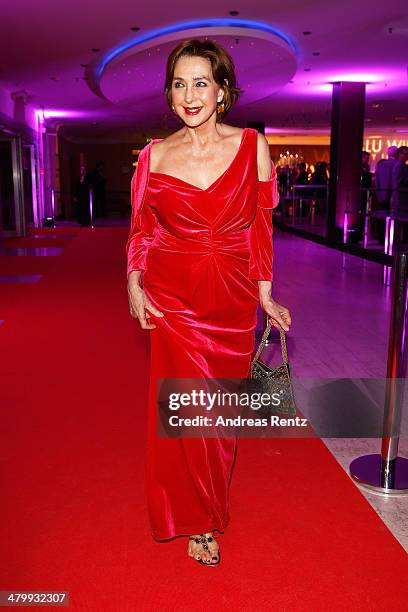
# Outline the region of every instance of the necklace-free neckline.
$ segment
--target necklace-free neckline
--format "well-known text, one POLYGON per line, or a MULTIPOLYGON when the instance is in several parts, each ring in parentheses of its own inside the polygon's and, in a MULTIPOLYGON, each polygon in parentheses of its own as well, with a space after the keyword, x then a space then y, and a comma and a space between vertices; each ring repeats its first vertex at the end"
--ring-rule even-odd
MULTIPOLYGON (((239 155, 243 147, 244 142, 246 134, 249 128, 244 128, 242 132, 240 144, 236 153, 234 157, 224 172, 214 181, 206 188, 202 188, 176 176, 161 172, 151 171, 149 169, 149 174, 155 176, 153 175, 162 176, 180 182, 190 187, 198 190, 202 192, 207 192, 213 188, 229 171, 233 166, 239 155)), ((150 146, 153 142, 163 140, 161 139, 155 139, 151 141, 150 146)), ((149 159, 149 166, 150 164, 150 157, 149 159)))

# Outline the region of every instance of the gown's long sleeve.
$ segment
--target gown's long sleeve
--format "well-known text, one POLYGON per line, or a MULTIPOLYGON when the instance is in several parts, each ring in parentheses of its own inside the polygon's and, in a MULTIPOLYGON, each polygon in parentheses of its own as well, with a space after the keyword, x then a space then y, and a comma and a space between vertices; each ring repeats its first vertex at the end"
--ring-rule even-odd
POLYGON ((272 281, 273 249, 273 238, 272 209, 278 205, 279 201, 279 194, 277 184, 277 177, 275 165, 272 164, 271 178, 266 181, 258 181, 258 197, 256 215, 249 229, 250 255, 249 278, 255 280, 263 280, 272 281))
POLYGON ((151 208, 145 205, 139 211, 132 215, 132 219, 130 232, 126 247, 127 257, 127 278, 132 271, 139 270, 146 270, 146 256, 150 245, 154 237, 154 231, 157 223, 156 218, 151 208))
POLYGON ((149 159, 150 147, 146 146, 141 152, 139 156, 138 166, 132 178, 131 191, 132 214, 131 219, 131 225, 129 234, 125 249, 127 254, 127 278, 132 271, 146 269, 146 258, 149 247, 154 237, 157 224, 157 220, 153 211, 144 201, 146 187, 149 169, 149 159))

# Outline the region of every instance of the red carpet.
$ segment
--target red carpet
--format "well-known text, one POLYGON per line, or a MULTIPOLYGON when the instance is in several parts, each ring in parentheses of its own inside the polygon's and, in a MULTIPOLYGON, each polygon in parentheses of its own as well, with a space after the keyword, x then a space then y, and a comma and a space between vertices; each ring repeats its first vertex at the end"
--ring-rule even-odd
POLYGON ((86 611, 228 610, 327 611, 378 611, 403 608, 408 597, 406 554, 319 440, 240 440, 231 489, 231 524, 220 538, 222 553, 221 567, 205 568, 186 556, 187 540, 181 537, 168 543, 156 543, 150 536, 145 504, 143 479, 147 386, 147 332, 142 332, 128 314, 124 247, 128 230, 103 228, 68 230, 79 235, 68 241, 62 257, 0 257, 0 274, 44 274, 39 284, 0 284, 0 336, 3 360, 1 450, 2 475, 1 538, 2 545, 0 589, 70 591, 71 610, 86 611))

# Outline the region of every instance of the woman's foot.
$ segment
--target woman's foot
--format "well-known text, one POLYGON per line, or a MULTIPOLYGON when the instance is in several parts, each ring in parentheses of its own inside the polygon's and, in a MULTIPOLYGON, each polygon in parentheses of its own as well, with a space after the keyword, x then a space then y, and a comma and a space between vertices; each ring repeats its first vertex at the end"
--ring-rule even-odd
POLYGON ((218 565, 220 559, 219 546, 213 535, 213 532, 208 532, 204 534, 196 534, 189 537, 188 550, 188 555, 195 558, 198 561, 206 565, 218 565))

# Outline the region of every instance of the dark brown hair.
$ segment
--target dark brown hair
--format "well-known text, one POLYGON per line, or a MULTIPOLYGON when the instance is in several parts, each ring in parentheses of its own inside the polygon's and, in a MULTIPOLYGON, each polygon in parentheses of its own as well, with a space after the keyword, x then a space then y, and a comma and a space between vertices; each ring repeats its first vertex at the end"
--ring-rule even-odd
POLYGON ((224 90, 224 96, 222 102, 224 105, 224 111, 217 113, 217 122, 222 121, 223 117, 229 112, 237 100, 242 91, 237 85, 235 71, 235 67, 231 57, 224 47, 215 42, 208 40, 190 39, 182 42, 172 51, 167 60, 166 73, 164 88, 166 99, 170 109, 172 110, 172 88, 175 66, 178 60, 182 57, 194 57, 194 56, 206 58, 210 61, 212 69, 212 74, 215 81, 224 90))

